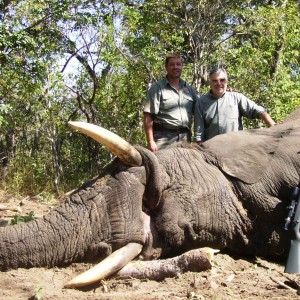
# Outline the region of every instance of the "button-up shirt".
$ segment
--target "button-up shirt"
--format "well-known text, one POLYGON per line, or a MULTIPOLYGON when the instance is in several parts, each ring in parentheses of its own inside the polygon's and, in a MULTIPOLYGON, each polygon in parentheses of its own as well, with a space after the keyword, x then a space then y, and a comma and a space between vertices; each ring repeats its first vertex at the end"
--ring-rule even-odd
POLYGON ((235 92, 226 92, 219 98, 214 98, 211 92, 209 92, 198 99, 195 109, 195 124, 194 128, 196 141, 202 141, 207 140, 217 135, 234 131, 243 130, 242 117, 252 118, 256 118, 265 111, 265 109, 246 97, 242 94, 235 92))
POLYGON ((180 87, 179 91, 172 87, 166 77, 152 84, 147 94, 144 110, 144 112, 153 114, 154 122, 163 125, 176 128, 181 127, 185 127, 191 130, 193 112, 195 104, 197 100, 197 95, 191 86, 187 84, 184 80, 180 79, 180 87))

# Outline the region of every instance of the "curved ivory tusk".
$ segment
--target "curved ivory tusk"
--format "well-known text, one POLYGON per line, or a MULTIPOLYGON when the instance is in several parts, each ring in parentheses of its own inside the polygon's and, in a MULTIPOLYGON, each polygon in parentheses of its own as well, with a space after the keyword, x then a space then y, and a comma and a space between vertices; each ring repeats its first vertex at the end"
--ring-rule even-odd
POLYGON ((142 166, 142 158, 139 152, 132 146, 126 141, 117 135, 99 126, 92 124, 83 122, 79 122, 69 121, 68 124, 73 128, 87 135, 102 144, 118 157, 127 165, 132 166, 142 166))
POLYGON ((137 243, 130 243, 125 246, 117 250, 103 260, 92 268, 81 274, 73 279, 63 286, 67 288, 72 288, 79 287, 91 284, 101 280, 119 270, 131 261, 140 253, 142 249, 142 245, 137 243))

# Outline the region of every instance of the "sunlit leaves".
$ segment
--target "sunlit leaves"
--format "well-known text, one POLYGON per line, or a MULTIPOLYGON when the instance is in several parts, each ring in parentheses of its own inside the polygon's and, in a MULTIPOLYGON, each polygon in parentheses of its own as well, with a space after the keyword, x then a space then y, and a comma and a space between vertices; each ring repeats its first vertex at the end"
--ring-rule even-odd
POLYGON ((32 191, 44 188, 54 189, 54 183, 68 188, 96 174, 113 156, 101 146, 69 129, 66 124, 69 119, 93 122, 113 131, 132 143, 144 144, 144 136, 142 124, 143 101, 149 84, 165 75, 164 63, 165 53, 180 52, 185 59, 183 77, 201 93, 208 90, 207 77, 209 68, 217 64, 227 68, 230 78, 230 85, 265 107, 275 120, 281 120, 292 110, 299 105, 300 26, 299 13, 299 1, 237 1, 185 0, 173 1, 151 0, 138 1, 42 0, 23 0, 0 2, 0 95, 5 103, 0 108, 0 124, 2 132, 9 133, 2 139, 5 155, 9 153, 12 180, 17 188, 30 187, 32 191))

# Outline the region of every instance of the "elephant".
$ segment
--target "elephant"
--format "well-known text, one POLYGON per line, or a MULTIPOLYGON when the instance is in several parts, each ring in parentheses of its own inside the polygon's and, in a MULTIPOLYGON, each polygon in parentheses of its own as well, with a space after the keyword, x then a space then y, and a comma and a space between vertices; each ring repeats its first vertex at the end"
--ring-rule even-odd
MULTIPOLYGON (((153 153, 140 146, 133 146, 115 134, 95 125, 81 122, 70 122, 70 126, 91 137, 109 149, 116 157, 100 174, 77 189, 58 207, 43 217, 28 223, 0 228, 0 270, 5 271, 14 268, 47 267, 62 266, 81 261, 104 261, 108 258, 120 255, 129 254, 122 266, 136 257, 146 260, 170 257, 201 247, 211 247, 242 255, 259 256, 271 259, 284 259, 288 254, 292 233, 284 229, 291 189, 300 184, 300 107, 287 117, 282 123, 269 128, 254 129, 219 135, 201 144, 179 144, 153 153)), ((70 283, 70 287, 90 284, 90 280, 82 283, 70 283)), ((107 271, 105 275, 113 273, 116 269, 107 271)))

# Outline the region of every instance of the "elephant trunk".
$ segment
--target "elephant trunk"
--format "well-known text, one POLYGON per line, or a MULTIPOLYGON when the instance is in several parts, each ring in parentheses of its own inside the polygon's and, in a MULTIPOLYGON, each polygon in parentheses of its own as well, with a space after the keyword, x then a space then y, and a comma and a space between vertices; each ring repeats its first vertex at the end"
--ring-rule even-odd
POLYGON ((142 207, 142 197, 144 190, 144 186, 137 177, 143 170, 136 173, 122 172, 115 177, 107 176, 94 181, 88 186, 73 193, 61 206, 42 218, 23 224, 0 228, 0 270, 7 270, 13 268, 47 267, 62 266, 76 261, 102 259, 110 254, 115 250, 131 242, 143 244, 145 240, 145 236, 143 228, 142 207))
MULTIPOLYGON (((78 242, 83 237, 75 236, 76 232, 80 233, 80 223, 74 224, 75 214, 73 217, 65 211, 59 210, 55 210, 42 219, 35 220, 28 223, 1 228, 0 235, 0 268, 2 271, 14 268, 25 267, 23 268, 38 267, 51 267, 68 263, 83 256, 86 250, 86 241, 78 242)), ((85 235, 84 239, 89 239, 85 235)))

